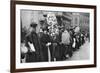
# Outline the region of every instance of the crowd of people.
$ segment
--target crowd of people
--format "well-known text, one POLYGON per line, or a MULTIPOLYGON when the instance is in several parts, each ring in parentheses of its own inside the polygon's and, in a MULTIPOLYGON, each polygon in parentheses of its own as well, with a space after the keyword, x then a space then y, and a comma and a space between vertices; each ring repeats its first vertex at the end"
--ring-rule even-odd
POLYGON ((40 32, 38 33, 36 33, 36 29, 37 25, 36 23, 31 23, 30 26, 30 32, 29 32, 24 36, 23 37, 23 32, 20 33, 22 33, 21 38, 22 36, 21 41, 21 61, 22 63, 26 62, 24 63, 33 62, 41 62, 56 61, 66 61, 64 60, 68 59, 73 56, 73 52, 78 50, 79 48, 80 50, 80 46, 84 44, 87 39, 88 37, 89 39, 89 35, 88 33, 82 34, 84 33, 80 32, 80 28, 81 27, 77 26, 73 28, 68 29, 68 28, 61 27, 57 28, 59 29, 58 34, 54 35, 56 36, 51 36, 49 32, 49 30, 47 26, 46 27, 42 27, 40 28, 40 32))

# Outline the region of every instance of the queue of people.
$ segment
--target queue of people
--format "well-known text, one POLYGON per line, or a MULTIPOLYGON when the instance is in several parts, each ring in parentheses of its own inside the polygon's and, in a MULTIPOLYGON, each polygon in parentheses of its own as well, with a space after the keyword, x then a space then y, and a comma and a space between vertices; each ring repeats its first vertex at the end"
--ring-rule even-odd
POLYGON ((48 31, 49 31, 47 27, 45 28, 41 28, 39 33, 36 33, 36 29, 37 25, 36 23, 31 23, 30 26, 31 33, 30 31, 27 35, 23 36, 25 37, 21 42, 21 60, 22 64, 24 61, 25 63, 32 62, 41 62, 56 61, 64 61, 69 58, 73 56, 73 52, 81 48, 79 47, 85 43, 85 38, 89 36, 86 36, 83 34, 79 32, 77 34, 74 30, 76 29, 75 28, 69 29, 64 28, 63 30, 59 30, 59 34, 56 34, 58 35, 52 37, 52 36, 49 35, 48 31))

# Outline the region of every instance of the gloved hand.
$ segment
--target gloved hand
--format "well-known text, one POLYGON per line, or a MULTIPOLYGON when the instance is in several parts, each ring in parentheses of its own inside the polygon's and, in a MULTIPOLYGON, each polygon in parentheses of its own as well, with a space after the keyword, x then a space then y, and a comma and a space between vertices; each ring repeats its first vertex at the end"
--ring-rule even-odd
POLYGON ((50 46, 51 44, 51 42, 50 42, 46 44, 46 46, 50 46))

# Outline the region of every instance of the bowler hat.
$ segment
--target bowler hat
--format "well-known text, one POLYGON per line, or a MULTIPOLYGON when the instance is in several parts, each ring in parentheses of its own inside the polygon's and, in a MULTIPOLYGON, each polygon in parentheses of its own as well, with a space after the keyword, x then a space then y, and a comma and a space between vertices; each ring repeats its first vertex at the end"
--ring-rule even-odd
POLYGON ((37 24, 34 22, 33 21, 30 25, 31 27, 36 28, 37 24))

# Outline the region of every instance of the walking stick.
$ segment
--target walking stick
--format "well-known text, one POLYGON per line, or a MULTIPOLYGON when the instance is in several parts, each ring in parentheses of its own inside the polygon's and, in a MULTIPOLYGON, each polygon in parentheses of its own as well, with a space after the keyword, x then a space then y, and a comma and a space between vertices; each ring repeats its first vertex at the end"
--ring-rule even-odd
POLYGON ((51 60, 51 56, 49 46, 48 47, 48 59, 49 63, 51 60))

